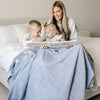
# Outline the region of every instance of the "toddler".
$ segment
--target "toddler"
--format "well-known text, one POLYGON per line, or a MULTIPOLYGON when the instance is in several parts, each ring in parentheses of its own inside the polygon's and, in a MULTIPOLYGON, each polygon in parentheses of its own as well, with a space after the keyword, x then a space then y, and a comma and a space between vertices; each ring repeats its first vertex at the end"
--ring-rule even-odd
MULTIPOLYGON (((60 32, 56 29, 58 28, 54 25, 56 24, 51 23, 49 24, 45 24, 44 27, 45 34, 46 38, 45 41, 48 42, 55 42, 62 41, 66 41, 63 37, 62 33, 61 35, 60 32)), ((43 49, 47 48, 49 48, 45 45, 44 45, 39 48, 45 48, 43 49)))
POLYGON ((24 40, 22 41, 27 41, 38 42, 42 42, 43 40, 44 39, 40 36, 41 32, 41 23, 39 21, 35 20, 31 20, 29 23, 29 29, 28 27, 29 35, 28 33, 24 36, 24 40))
MULTIPOLYGON (((51 24, 46 24, 45 23, 44 28, 46 39, 47 42, 55 42, 62 41, 66 41, 66 39, 64 39, 62 34, 60 34, 60 33, 57 29, 56 25, 53 23, 49 23, 51 24)), ((68 49, 72 47, 72 45, 67 45, 66 48, 68 49)), ((45 45, 41 46, 41 48, 48 48, 46 47, 48 46, 45 45)))
POLYGON ((62 41, 66 41, 63 37, 62 33, 61 35, 60 33, 57 29, 55 25, 56 24, 51 23, 50 24, 44 25, 44 28, 46 39, 47 42, 55 42, 62 41))
MULTIPOLYGON (((37 42, 41 42, 45 39, 44 38, 40 36, 41 32, 41 23, 39 21, 35 20, 31 20, 29 23, 29 30, 28 28, 29 33, 25 35, 23 41, 23 45, 26 45, 27 41, 37 42)), ((36 47, 34 46, 30 47, 33 49, 36 47)), ((40 46, 40 48, 41 48, 41 47, 40 46)), ((44 48, 45 48, 45 47, 44 46, 44 48)))

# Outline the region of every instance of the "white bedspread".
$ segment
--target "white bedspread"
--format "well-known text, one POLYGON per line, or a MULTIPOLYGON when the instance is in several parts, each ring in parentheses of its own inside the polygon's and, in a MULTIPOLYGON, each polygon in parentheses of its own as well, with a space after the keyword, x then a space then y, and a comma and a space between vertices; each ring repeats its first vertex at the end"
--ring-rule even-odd
POLYGON ((0 44, 0 67, 7 71, 8 71, 13 59, 14 59, 14 57, 20 53, 23 49, 24 48, 20 45, 22 44, 15 43, 12 43, 8 44, 0 44))

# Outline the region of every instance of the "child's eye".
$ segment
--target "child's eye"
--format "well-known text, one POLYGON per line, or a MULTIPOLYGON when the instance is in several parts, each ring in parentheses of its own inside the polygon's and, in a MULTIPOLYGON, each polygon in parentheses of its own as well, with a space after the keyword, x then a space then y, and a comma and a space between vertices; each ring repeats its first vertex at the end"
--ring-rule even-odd
POLYGON ((38 33, 42 32, 40 31, 36 32, 38 33))

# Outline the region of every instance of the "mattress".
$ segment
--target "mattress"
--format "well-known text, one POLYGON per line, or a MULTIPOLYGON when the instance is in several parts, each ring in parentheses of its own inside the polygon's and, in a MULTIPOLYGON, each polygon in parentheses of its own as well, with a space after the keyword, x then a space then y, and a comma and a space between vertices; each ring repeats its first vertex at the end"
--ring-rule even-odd
POLYGON ((9 89, 7 82, 8 74, 8 72, 1 68, 0 69, 0 83, 2 83, 5 87, 9 89), (1 78, 1 76, 2 76, 2 77, 1 78))
POLYGON ((24 50, 22 46, 20 45, 22 44, 16 43, 11 43, 9 44, 0 44, 0 67, 6 71, 8 72, 10 66, 13 60, 20 52, 24 50))
MULTIPOLYGON (((3 85, 9 89, 7 82, 8 72, 8 71, 13 60, 20 52, 24 50, 24 47, 20 46, 22 45, 18 43, 12 43, 8 44, 0 44, 0 76, 3 76, 1 77, 0 77, 0 81, 3 85)), ((98 90, 94 92, 90 91, 86 92, 86 94, 85 98, 87 99, 99 93, 100 93, 100 88, 98 85, 98 90)))
POLYGON ((0 82, 5 86, 8 88, 7 80, 8 74, 9 69, 11 64, 13 60, 20 52, 24 50, 24 47, 19 43, 9 43, 5 44, 0 44, 0 76, 3 76, 1 77, 0 78, 0 82))

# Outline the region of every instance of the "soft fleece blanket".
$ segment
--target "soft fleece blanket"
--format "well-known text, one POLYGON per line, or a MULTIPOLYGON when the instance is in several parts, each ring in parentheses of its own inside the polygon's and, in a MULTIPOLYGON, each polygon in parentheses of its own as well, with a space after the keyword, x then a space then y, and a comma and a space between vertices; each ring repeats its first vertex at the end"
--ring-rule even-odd
POLYGON ((43 49, 35 48, 34 50, 28 49, 23 52, 16 57, 13 61, 9 71, 8 83, 9 85, 9 92, 8 99, 6 100, 84 100, 85 92, 86 89, 90 89, 94 87, 94 74, 92 66, 93 65, 93 61, 84 48, 80 45, 77 45, 69 49, 64 48, 54 49, 43 49))

